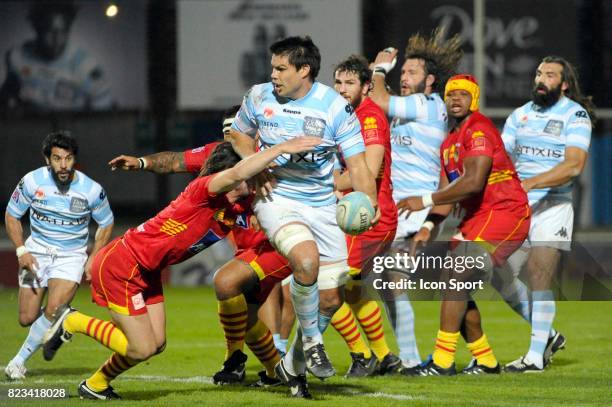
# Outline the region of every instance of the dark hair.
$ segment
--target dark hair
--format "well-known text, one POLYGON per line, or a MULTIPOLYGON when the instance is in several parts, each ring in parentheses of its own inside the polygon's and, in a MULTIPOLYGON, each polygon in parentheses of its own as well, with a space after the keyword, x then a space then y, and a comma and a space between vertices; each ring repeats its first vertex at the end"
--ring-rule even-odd
POLYGON ((591 120, 593 126, 596 121, 595 111, 594 113, 595 106, 592 101, 592 97, 590 96, 583 95, 579 84, 577 71, 573 65, 564 58, 557 56, 547 56, 542 59, 541 63, 555 63, 562 66, 562 81, 567 82, 568 88, 564 94, 566 96, 582 106, 587 112, 591 120))
POLYGON ((71 152, 75 157, 78 152, 78 146, 77 142, 71 135, 69 131, 64 130, 60 130, 49 133, 45 138, 42 145, 42 151, 44 156, 48 158, 50 157, 52 148, 55 147, 59 148, 64 149, 71 152))
POLYGON ((318 47, 314 44, 309 36, 302 37, 296 36, 288 37, 275 42, 270 47, 270 52, 274 55, 287 55, 289 63, 299 69, 307 64, 310 68, 310 78, 314 81, 318 74, 320 69, 321 56, 318 47))
POLYGON ((433 91, 441 94, 448 79, 454 74, 463 55, 460 38, 457 34, 447 40, 444 39, 445 35, 445 30, 441 28, 437 28, 432 33, 429 38, 427 38, 418 33, 409 38, 405 53, 405 59, 419 59, 423 60, 425 64, 424 68, 426 77, 429 73, 435 77, 432 87, 433 91))
POLYGON ((64 16, 69 27, 76 16, 78 9, 74 2, 66 0, 62 1, 39 0, 32 3, 28 12, 28 18, 36 30, 40 25, 40 23, 54 14, 60 14, 64 16))
POLYGON ((234 151, 230 142, 222 142, 216 146, 206 162, 200 174, 202 176, 210 175, 230 168, 237 164, 241 159, 239 155, 234 151))
POLYGON ((334 75, 339 72, 347 72, 356 74, 359 78, 361 85, 363 85, 371 81, 371 76, 372 74, 369 68, 369 64, 367 60, 362 56, 353 54, 346 59, 337 64, 334 69, 334 75))
POLYGON ((223 113, 222 118, 222 122, 223 122, 227 119, 235 117, 241 106, 240 104, 238 105, 234 105, 226 109, 223 113))

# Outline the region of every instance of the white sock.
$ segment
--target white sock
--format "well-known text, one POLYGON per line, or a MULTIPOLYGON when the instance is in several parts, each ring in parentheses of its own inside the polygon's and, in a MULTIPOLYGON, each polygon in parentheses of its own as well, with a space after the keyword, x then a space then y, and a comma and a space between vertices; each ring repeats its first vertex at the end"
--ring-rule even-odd
POLYGON ((43 312, 39 317, 30 327, 28 335, 16 356, 13 358, 12 362, 22 365, 42 346, 42 340, 45 332, 50 328, 51 324, 47 319, 43 312))

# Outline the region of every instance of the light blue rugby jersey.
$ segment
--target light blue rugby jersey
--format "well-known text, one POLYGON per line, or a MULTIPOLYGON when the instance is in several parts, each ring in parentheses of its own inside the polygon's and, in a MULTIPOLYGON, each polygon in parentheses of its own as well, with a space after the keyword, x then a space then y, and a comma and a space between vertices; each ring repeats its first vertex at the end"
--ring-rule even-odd
POLYGON ((8 51, 5 58, 8 70, 19 78, 20 87, 19 96, 22 101, 43 109, 81 109, 87 107, 96 109, 103 108, 110 108, 112 104, 112 98, 110 88, 102 70, 87 51, 73 47, 68 47, 59 58, 53 61, 45 61, 38 58, 32 53, 32 46, 30 42, 8 51))
MULTIPOLYGON (((556 104, 547 109, 542 109, 531 101, 515 110, 507 119, 504 127, 502 136, 506 150, 511 155, 520 179, 530 178, 547 171, 564 161, 566 147, 576 147, 588 151, 591 138, 591 121, 585 109, 577 103, 563 95, 556 104)), ((572 202, 572 181, 559 187, 535 189, 529 190, 528 197, 531 205, 544 198, 572 202)))
POLYGON ((391 174, 393 185, 393 197, 396 202, 408 196, 422 195, 437 190, 440 176, 440 146, 446 137, 448 121, 446 107, 443 101, 437 93, 426 95, 422 93, 405 96, 391 96, 389 102, 389 116, 393 118, 391 125, 391 137, 392 159, 391 174))
POLYGON ((105 192, 99 184, 79 171, 75 171, 75 178, 66 194, 60 194, 48 167, 42 167, 25 175, 14 191, 7 207, 8 214, 19 219, 30 209, 30 218, 31 238, 36 242, 45 246, 49 246, 63 251, 85 250, 88 239, 88 225, 92 217, 100 227, 105 227, 111 224, 114 218, 105 192))
POLYGON ((279 156, 275 161, 280 166, 272 170, 277 180, 277 186, 272 193, 316 207, 333 204, 337 201, 333 191, 333 173, 335 154, 340 146, 344 159, 365 151, 360 125, 352 107, 337 93, 331 88, 315 81, 308 94, 297 100, 283 99, 281 104, 273 92, 272 83, 254 85, 246 96, 231 128, 252 137, 259 133, 258 148, 264 149, 292 138, 305 135, 322 137, 322 143, 313 150, 306 153, 279 156))

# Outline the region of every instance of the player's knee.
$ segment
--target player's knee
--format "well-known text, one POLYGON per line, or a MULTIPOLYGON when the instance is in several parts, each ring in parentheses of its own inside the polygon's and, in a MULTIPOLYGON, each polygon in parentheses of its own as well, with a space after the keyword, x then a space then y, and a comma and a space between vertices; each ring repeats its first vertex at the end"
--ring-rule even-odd
POLYGON ((127 350, 127 356, 132 359, 141 362, 146 360, 158 353, 158 349, 154 342, 142 343, 135 347, 127 350))
POLYGON ((314 244, 315 240, 310 229, 306 225, 297 223, 284 226, 279 230, 276 233, 273 238, 274 245, 280 254, 288 258, 291 258, 295 260, 295 266, 314 267, 309 263, 315 261, 317 262, 316 266, 318 267, 318 253, 304 253, 303 250, 305 248, 301 248, 300 253, 292 252, 293 249, 300 243, 311 241, 314 245, 314 251, 316 252, 316 244, 314 244))
POLYGON ((18 321, 21 327, 28 327, 37 319, 38 315, 33 315, 35 314, 25 312, 23 313, 20 312, 18 317, 18 321))
POLYGON ((222 300, 230 298, 240 294, 240 286, 239 282, 236 277, 230 273, 223 270, 219 270, 214 276, 213 281, 214 286, 216 295, 218 300, 222 300))

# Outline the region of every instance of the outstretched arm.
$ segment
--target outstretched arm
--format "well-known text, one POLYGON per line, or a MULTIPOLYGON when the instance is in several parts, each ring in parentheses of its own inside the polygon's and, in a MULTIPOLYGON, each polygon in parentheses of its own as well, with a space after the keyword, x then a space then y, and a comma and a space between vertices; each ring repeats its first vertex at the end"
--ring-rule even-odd
POLYGON ((265 169, 274 159, 283 154, 294 154, 308 151, 321 143, 321 137, 315 137, 305 136, 295 138, 261 151, 242 160, 233 167, 216 174, 210 182, 208 188, 211 193, 217 193, 229 191, 237 187, 240 183, 249 179, 265 169))
POLYGON ((127 171, 132 171, 145 170, 160 174, 176 173, 187 172, 183 152, 177 152, 165 151, 138 158, 133 156, 125 155, 121 155, 111 160, 108 164, 113 170, 119 169, 127 171))

